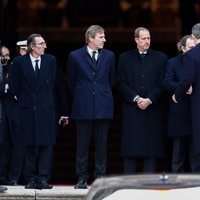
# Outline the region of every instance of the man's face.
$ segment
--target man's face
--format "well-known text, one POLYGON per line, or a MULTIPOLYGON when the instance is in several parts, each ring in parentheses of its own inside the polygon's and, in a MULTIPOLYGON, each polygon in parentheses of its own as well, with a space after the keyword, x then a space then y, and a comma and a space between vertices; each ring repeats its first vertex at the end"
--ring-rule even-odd
POLYGON ((35 40, 35 42, 32 46, 32 50, 31 55, 32 53, 33 57, 38 57, 44 54, 45 50, 47 47, 45 40, 41 37, 36 37, 35 40))
POLYGON ((93 38, 91 37, 89 38, 90 40, 88 44, 89 47, 94 50, 102 49, 104 46, 104 44, 106 41, 104 32, 100 33, 96 33, 95 37, 93 38))
POLYGON ((139 33, 139 37, 137 38, 136 36, 135 41, 137 45, 137 47, 139 51, 144 52, 148 50, 149 49, 151 40, 149 31, 143 30, 142 29, 139 33))
POLYGON ((193 48, 194 46, 195 48, 196 43, 194 39, 188 38, 186 42, 185 46, 182 47, 182 49, 183 53, 184 53, 193 48))
POLYGON ((9 61, 10 57, 10 52, 8 48, 4 47, 2 49, 2 56, 8 59, 9 61))
POLYGON ((2 47, 1 52, 2 58, 0 60, 0 64, 4 66, 8 65, 9 64, 10 56, 10 52, 8 48, 4 47, 2 47))

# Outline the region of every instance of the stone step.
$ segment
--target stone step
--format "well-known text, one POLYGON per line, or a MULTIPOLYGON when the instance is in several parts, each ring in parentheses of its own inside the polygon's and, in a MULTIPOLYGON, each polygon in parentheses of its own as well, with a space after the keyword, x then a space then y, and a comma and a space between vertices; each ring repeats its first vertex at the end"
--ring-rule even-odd
POLYGON ((73 186, 55 186, 51 189, 38 190, 36 189, 24 189, 24 186, 5 186, 9 189, 6 192, 2 193, 0 193, 0 200, 59 200, 80 200, 84 198, 88 191, 88 189, 74 189, 73 186))

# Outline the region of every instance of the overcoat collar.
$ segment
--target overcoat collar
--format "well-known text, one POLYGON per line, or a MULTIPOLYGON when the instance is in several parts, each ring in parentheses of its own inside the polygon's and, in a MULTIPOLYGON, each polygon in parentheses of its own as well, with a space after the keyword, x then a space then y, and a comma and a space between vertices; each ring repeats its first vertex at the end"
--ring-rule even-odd
POLYGON ((47 61, 48 62, 42 54, 41 58, 41 62, 39 75, 38 79, 36 79, 34 69, 32 65, 32 63, 29 55, 27 54, 25 57, 23 67, 25 69, 23 69, 25 73, 24 74, 24 75, 29 83, 30 83, 31 86, 36 89, 37 88, 45 81, 45 77, 48 71, 48 68, 45 66, 49 66, 48 65, 47 61))
MULTIPOLYGON (((82 52, 84 57, 91 67, 94 68, 94 67, 91 56, 89 54, 87 50, 87 45, 84 45, 83 49, 82 47, 82 52)), ((105 55, 104 50, 105 49, 103 49, 99 50, 99 52, 98 57, 96 65, 96 69, 98 69, 101 64, 102 60, 103 60, 105 55)))

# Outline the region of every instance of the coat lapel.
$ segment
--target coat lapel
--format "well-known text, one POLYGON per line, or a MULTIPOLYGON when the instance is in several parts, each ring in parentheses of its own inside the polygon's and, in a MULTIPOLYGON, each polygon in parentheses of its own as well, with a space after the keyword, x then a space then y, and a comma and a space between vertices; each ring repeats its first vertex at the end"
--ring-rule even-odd
POLYGON ((27 54, 24 58, 23 67, 24 75, 27 81, 32 88, 35 88, 36 86, 36 80, 34 71, 31 61, 30 56, 27 54))
POLYGON ((41 83, 42 85, 45 79, 45 77, 48 72, 48 67, 47 69, 48 63, 48 62, 43 55, 42 57, 41 55, 41 62, 39 76, 37 81, 38 83, 38 87, 41 83))

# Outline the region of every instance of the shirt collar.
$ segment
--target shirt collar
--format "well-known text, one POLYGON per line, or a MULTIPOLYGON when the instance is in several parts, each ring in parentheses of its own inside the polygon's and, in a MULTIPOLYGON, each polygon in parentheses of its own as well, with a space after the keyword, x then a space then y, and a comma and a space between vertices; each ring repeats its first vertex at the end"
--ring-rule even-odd
POLYGON ((139 51, 140 54, 147 54, 147 51, 143 52, 139 51))
POLYGON ((90 55, 92 55, 92 52, 95 51, 96 51, 98 55, 98 50, 93 50, 87 46, 87 50, 90 55))
POLYGON ((39 60, 40 63, 41 60, 41 56, 37 57, 39 58, 35 58, 30 54, 29 53, 30 57, 32 63, 36 61, 34 60, 39 60))

